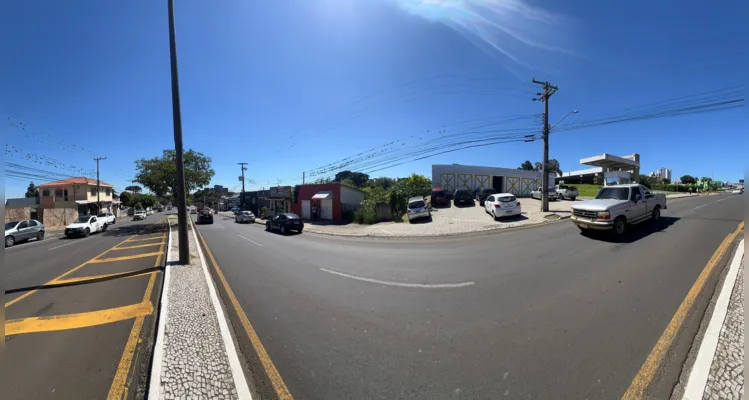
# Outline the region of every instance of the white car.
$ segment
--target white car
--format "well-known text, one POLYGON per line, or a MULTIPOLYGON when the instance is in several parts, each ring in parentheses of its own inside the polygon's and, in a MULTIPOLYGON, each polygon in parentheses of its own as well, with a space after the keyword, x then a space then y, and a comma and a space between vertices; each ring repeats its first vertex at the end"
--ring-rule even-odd
POLYGON ((496 220, 502 217, 517 216, 521 215, 521 203, 512 193, 499 193, 497 194, 493 194, 486 198, 485 203, 485 211, 490 214, 496 220))
POLYGON ((146 212, 143 210, 136 210, 134 215, 133 216, 133 221, 141 220, 145 220, 147 216, 146 212))
POLYGON ((255 218, 254 214, 250 211, 241 211, 240 213, 236 215, 235 220, 235 222, 240 223, 244 223, 249 222, 253 223, 255 222, 255 218))
POLYGON ((731 193, 734 194, 741 194, 743 193, 743 189, 733 189, 731 193))
POLYGON ((97 218, 97 216, 88 215, 79 217, 75 222, 67 226, 66 227, 64 233, 67 238, 71 238, 75 236, 79 236, 88 237, 91 233, 102 232, 106 230, 107 224, 97 218))
POLYGON ((112 225, 116 223, 116 218, 113 214, 109 213, 101 213, 97 215, 97 219, 104 222, 104 223, 108 225, 112 225))
MULTIPOLYGON (((550 187, 548 191, 548 197, 550 201, 554 201, 558 200, 559 196, 559 195, 554 187, 550 187)), ((530 192, 530 197, 534 199, 537 199, 542 200, 542 190, 540 187, 530 192)))
POLYGON ((407 210, 407 214, 409 222, 416 219, 420 218, 424 218, 431 219, 431 212, 424 198, 422 197, 413 197, 408 200, 407 210))
POLYGON ((146 215, 149 216, 149 215, 153 215, 154 211, 151 209, 147 209, 146 211, 146 215))

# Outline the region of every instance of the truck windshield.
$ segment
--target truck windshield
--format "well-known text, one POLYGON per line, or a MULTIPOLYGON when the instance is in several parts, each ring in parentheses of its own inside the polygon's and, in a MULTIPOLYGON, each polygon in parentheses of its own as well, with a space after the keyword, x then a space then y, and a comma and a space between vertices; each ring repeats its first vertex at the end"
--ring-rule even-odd
POLYGON ((604 199, 627 200, 629 197, 629 188, 625 187, 610 187, 606 188, 601 188, 595 198, 598 199, 604 199))

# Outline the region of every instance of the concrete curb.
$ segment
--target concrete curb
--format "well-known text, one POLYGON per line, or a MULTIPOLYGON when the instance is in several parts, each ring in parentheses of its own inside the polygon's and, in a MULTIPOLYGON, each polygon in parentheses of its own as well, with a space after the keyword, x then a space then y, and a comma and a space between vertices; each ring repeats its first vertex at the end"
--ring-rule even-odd
POLYGON ((717 301, 698 351, 698 353, 688 377, 682 398, 684 400, 693 400, 702 399, 706 388, 711 368, 715 355, 724 321, 727 314, 730 299, 737 277, 738 271, 744 255, 744 241, 743 238, 737 247, 728 270, 727 274, 720 291, 717 301))
POLYGON ((165 255, 164 272, 164 278, 162 282, 162 290, 159 311, 157 334, 152 356, 151 371, 149 381, 148 394, 147 399, 153 399, 158 398, 159 388, 161 377, 161 371, 163 363, 164 341, 165 328, 168 311, 168 289, 171 278, 171 270, 169 267, 169 261, 171 252, 172 238, 171 225, 169 217, 167 216, 167 222, 169 234, 167 244, 167 251, 165 255))

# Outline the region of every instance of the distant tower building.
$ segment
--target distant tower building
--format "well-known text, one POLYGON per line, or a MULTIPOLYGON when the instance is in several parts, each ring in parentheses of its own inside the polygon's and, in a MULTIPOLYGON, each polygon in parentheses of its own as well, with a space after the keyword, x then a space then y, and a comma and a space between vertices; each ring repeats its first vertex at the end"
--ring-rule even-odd
POLYGON ((670 181, 672 178, 672 174, 671 169, 670 169, 663 167, 658 170, 658 175, 661 179, 668 180, 670 181))
POLYGON ((220 194, 224 191, 224 187, 221 185, 214 185, 214 191, 220 194))

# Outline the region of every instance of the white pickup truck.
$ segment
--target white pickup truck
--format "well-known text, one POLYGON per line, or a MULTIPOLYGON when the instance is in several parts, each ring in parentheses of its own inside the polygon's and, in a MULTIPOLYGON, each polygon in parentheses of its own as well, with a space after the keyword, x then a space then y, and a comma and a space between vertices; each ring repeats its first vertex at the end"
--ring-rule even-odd
POLYGON ((101 213, 97 215, 97 219, 102 222, 108 225, 112 225, 116 223, 116 217, 111 213, 106 212, 108 213, 101 213))
POLYGON ((572 212, 571 221, 582 230, 605 230, 610 231, 617 236, 623 235, 630 224, 636 224, 651 219, 655 221, 660 219, 661 210, 667 209, 666 196, 659 194, 652 194, 648 188, 638 184, 605 186, 600 189, 594 200, 577 203, 571 207, 572 212))
POLYGON ((107 224, 97 218, 97 216, 89 215, 79 217, 75 222, 67 226, 64 231, 64 235, 68 238, 79 236, 87 237, 92 233, 106 231, 107 224))

